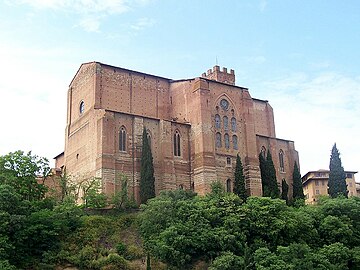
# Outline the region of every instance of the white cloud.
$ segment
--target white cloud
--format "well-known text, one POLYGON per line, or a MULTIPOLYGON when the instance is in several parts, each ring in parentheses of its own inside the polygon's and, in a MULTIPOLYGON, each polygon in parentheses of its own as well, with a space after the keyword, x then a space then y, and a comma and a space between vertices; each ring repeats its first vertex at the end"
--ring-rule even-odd
POLYGON ((261 0, 259 4, 259 8, 261 12, 264 12, 267 6, 267 0, 261 0))
POLYGON ((89 32, 99 32, 100 24, 100 19, 102 19, 98 16, 95 16, 91 17, 86 17, 80 20, 79 25, 82 28, 86 31, 89 32))
POLYGON ((32 150, 35 154, 47 157, 51 160, 56 155, 62 151, 64 146, 64 129, 66 117, 66 97, 67 83, 70 79, 62 80, 62 70, 65 70, 61 61, 53 61, 54 57, 62 57, 67 54, 67 50, 55 49, 48 50, 29 48, 24 48, 1 44, 0 47, 0 59, 7 65, 0 65, 1 78, 0 83, 0 100, 4 101, 0 107, 2 133, 0 143, 0 156, 11 151, 21 150, 28 151, 32 150))
POLYGON ((149 27, 153 26, 155 22, 153 19, 147 18, 140 18, 135 24, 131 25, 131 28, 138 31, 142 30, 149 27))
MULTIPOLYGON (((48 10, 48 9, 59 12, 76 13, 74 14, 80 15, 78 26, 82 27, 85 31, 92 32, 99 32, 101 23, 105 18, 111 15, 125 13, 132 9, 146 5, 150 0, 78 0, 16 0, 13 2, 8 1, 5 3, 10 4, 26 5, 38 10, 48 10)), ((137 27, 142 27, 143 24, 149 24, 151 20, 145 19, 148 21, 139 22, 137 27)))
POLYGON ((301 170, 303 174, 310 170, 315 170, 320 168, 327 169, 329 164, 330 152, 332 145, 336 142, 339 149, 342 155, 342 160, 345 170, 356 170, 360 171, 360 167, 358 155, 360 151, 360 145, 356 142, 356 138, 360 137, 360 128, 358 124, 360 120, 360 95, 358 95, 360 88, 360 77, 349 77, 341 74, 333 73, 323 73, 316 76, 310 76, 304 73, 293 74, 286 78, 282 78, 271 81, 264 84, 264 88, 268 90, 270 103, 274 109, 275 119, 278 137, 294 140, 300 156, 301 170))

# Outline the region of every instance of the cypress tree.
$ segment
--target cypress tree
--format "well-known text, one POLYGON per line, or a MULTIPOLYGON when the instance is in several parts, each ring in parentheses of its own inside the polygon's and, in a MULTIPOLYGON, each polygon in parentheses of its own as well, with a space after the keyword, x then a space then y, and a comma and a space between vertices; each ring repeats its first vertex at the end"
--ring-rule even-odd
POLYGON ((266 160, 266 171, 268 178, 269 188, 270 194, 269 194, 271 198, 278 198, 280 197, 280 193, 277 182, 276 176, 276 172, 274 164, 272 158, 272 154, 271 156, 270 150, 268 150, 266 160))
POLYGON ((284 178, 283 180, 282 178, 282 186, 281 199, 286 201, 287 204, 288 202, 288 194, 289 186, 284 178))
POLYGON ((261 176, 262 190, 264 198, 265 197, 269 197, 270 195, 269 189, 268 178, 266 172, 266 161, 265 157, 264 157, 262 152, 260 152, 259 157, 259 164, 261 176))
POLYGON ((294 201, 298 199, 304 200, 305 198, 303 191, 301 176, 297 163, 295 161, 294 165, 293 174, 293 199, 294 201))
POLYGON ((243 173, 243 168, 241 160, 238 154, 237 155, 235 171, 234 179, 235 179, 234 183, 234 187, 233 192, 239 196, 243 201, 246 201, 247 197, 247 194, 245 184, 245 177, 243 173))
POLYGON ((342 166, 340 155, 335 143, 332 148, 330 160, 330 166, 329 164, 330 170, 328 184, 328 191, 329 195, 333 198, 337 197, 340 195, 344 195, 342 196, 348 197, 348 193, 346 181, 346 175, 342 166))
POLYGON ((155 179, 154 174, 153 159, 147 135, 146 129, 144 127, 142 138, 142 154, 141 158, 140 181, 140 199, 141 203, 146 203, 148 199, 155 197, 155 179))
POLYGON ((280 192, 277 184, 276 175, 276 171, 273 163, 272 156, 269 150, 267 152, 266 160, 261 152, 259 155, 260 169, 261 175, 263 194, 264 197, 279 198, 280 196, 280 192))

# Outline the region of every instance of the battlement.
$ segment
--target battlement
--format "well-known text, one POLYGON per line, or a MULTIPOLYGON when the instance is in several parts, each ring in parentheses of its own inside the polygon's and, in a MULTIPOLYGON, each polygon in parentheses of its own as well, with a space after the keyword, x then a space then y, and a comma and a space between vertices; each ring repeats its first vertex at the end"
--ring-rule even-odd
POLYGON ((230 70, 229 74, 227 68, 223 67, 222 71, 220 70, 220 66, 216 65, 212 68, 214 69, 209 69, 205 74, 205 71, 202 75, 203 78, 205 78, 216 81, 233 85, 235 85, 235 73, 233 69, 230 69, 230 70))

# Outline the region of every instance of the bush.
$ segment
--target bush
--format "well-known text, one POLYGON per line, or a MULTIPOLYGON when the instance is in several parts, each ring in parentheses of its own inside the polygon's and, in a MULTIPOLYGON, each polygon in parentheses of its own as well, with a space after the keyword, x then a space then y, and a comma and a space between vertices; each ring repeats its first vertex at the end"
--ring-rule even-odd
POLYGON ((121 242, 116 245, 116 250, 119 255, 124 255, 126 253, 127 249, 126 245, 123 243, 121 242))

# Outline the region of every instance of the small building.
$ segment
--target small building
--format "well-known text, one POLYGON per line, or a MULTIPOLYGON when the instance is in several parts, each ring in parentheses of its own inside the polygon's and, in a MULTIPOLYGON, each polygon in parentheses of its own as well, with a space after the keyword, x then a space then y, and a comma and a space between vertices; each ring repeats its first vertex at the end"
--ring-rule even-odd
MULTIPOLYGON (((305 197, 305 204, 315 204, 320 196, 328 196, 328 182, 330 170, 318 170, 316 171, 310 171, 302 177, 303 189, 305 197)), ((358 172, 352 171, 345 171, 346 177, 347 188, 349 192, 347 196, 358 196, 357 189, 357 185, 355 181, 355 174, 358 172)), ((360 195, 360 189, 359 192, 360 195)))

